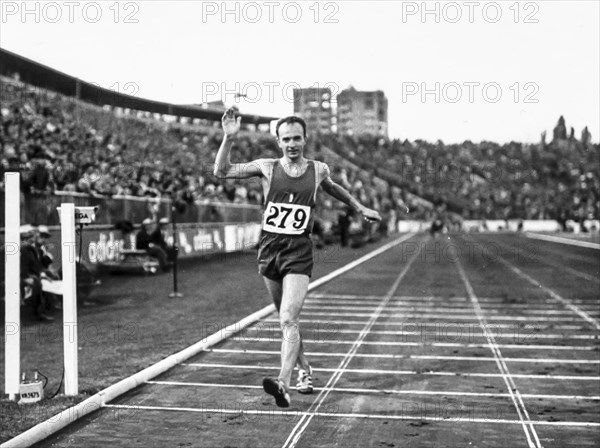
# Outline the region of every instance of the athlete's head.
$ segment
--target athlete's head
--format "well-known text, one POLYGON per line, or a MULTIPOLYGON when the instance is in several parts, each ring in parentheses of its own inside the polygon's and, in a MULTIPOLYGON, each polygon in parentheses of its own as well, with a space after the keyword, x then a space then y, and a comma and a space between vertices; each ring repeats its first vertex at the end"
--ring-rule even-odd
POLYGON ((300 117, 291 116, 279 120, 276 127, 277 139, 279 146, 283 152, 283 155, 293 161, 300 160, 303 156, 303 152, 306 141, 306 124, 300 117))
POLYGON ((279 119, 276 124, 276 134, 279 139, 279 128, 284 124, 292 124, 297 123, 301 125, 303 129, 303 136, 305 140, 306 138, 306 123, 302 118, 295 116, 290 116, 279 119))

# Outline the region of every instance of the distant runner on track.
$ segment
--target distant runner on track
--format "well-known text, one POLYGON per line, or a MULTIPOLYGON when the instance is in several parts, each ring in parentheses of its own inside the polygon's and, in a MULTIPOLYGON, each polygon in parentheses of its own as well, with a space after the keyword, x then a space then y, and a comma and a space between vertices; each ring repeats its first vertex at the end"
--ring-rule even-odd
POLYGON ((306 142, 306 123, 299 117, 291 116, 280 119, 276 126, 277 142, 283 153, 283 157, 276 159, 258 159, 245 163, 230 163, 231 147, 240 129, 241 117, 236 117, 236 108, 229 108, 222 117, 224 138, 216 157, 214 173, 220 178, 241 179, 258 176, 262 179, 265 201, 258 255, 258 269, 279 313, 280 325, 282 330, 281 369, 278 378, 263 378, 264 391, 275 397, 277 407, 288 407, 290 403, 289 389, 294 366, 298 365, 299 372, 296 388, 299 393, 312 393, 312 369, 304 354, 299 327, 299 317, 307 292, 313 265, 313 249, 310 235, 313 225, 316 194, 319 186, 327 193, 351 207, 367 220, 381 220, 379 213, 362 205, 345 189, 331 180, 328 164, 304 158, 304 149, 306 142))

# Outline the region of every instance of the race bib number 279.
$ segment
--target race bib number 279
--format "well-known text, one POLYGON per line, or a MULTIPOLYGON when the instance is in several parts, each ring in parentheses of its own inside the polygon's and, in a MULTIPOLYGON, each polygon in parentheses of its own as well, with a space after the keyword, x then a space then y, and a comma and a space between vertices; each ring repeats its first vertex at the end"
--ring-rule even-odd
POLYGON ((299 235, 304 233, 308 225, 311 211, 309 206, 294 204, 279 203, 269 202, 264 212, 262 229, 266 231, 274 233, 293 235, 299 235))

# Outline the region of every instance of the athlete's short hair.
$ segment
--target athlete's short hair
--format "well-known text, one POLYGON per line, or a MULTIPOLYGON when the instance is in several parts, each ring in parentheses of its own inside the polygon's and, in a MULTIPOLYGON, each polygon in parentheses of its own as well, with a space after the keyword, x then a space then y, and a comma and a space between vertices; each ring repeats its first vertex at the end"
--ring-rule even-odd
POLYGON ((279 129, 282 124, 292 124, 297 123, 301 125, 303 129, 304 134, 304 138, 306 138, 306 131, 307 127, 306 123, 302 118, 295 116, 288 116, 278 120, 276 126, 276 134, 278 138, 279 136, 279 129))

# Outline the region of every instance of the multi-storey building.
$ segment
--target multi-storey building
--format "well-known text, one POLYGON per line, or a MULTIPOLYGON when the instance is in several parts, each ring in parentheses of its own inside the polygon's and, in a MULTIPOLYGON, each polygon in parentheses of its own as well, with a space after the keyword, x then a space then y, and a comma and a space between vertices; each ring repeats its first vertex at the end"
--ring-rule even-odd
POLYGON ((327 88, 303 88, 301 89, 294 89, 294 114, 303 118, 307 124, 308 132, 315 133, 327 134, 332 132, 333 119, 332 104, 332 96, 331 89, 327 88))
POLYGON ((383 91, 358 91, 351 86, 349 88, 342 91, 337 95, 337 132, 341 134, 356 135, 365 134, 378 135, 387 137, 388 133, 388 102, 383 91))

